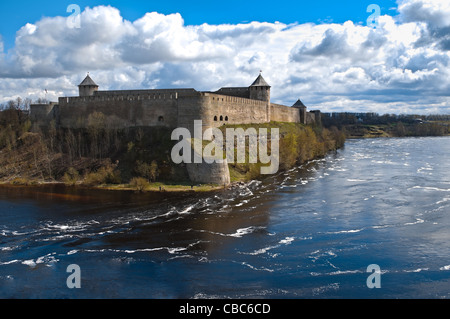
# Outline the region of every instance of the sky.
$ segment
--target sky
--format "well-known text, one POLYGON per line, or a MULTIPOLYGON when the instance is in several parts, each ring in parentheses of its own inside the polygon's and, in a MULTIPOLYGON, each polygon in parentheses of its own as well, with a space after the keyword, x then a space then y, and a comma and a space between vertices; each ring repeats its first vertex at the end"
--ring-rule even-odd
POLYGON ((450 0, 354 0, 332 1, 326 0, 304 1, 206 1, 202 0, 182 1, 171 0, 161 1, 32 1, 0 2, 0 104, 17 97, 36 99, 44 97, 55 102, 59 96, 77 96, 77 86, 89 72, 101 90, 171 88, 194 88, 198 90, 213 91, 226 86, 249 86, 260 72, 272 87, 271 96, 274 103, 292 105, 300 98, 309 109, 319 109, 325 112, 368 112, 404 114, 450 114, 450 0), (367 10, 369 5, 376 5, 376 9, 367 10), (68 7, 75 4, 74 10, 68 7))

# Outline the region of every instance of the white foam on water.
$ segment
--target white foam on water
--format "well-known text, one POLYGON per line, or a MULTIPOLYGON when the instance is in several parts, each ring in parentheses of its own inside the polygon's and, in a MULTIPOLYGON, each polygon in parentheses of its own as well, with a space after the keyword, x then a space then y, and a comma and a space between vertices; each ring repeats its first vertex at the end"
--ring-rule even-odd
POLYGON ((427 271, 430 269, 428 268, 416 268, 418 269, 410 270, 404 270, 404 272, 411 273, 418 273, 422 271, 427 271))
POLYGON ((28 260, 22 261, 22 264, 26 265, 30 267, 34 268, 36 265, 35 261, 32 259, 28 260))
POLYGON ((340 286, 339 283, 332 283, 328 285, 315 288, 314 287, 312 291, 313 295, 319 295, 323 293, 328 291, 333 290, 335 291, 339 289, 340 286))
POLYGON ((183 210, 177 213, 181 214, 179 215, 188 214, 195 206, 195 205, 191 205, 189 206, 183 210))
POLYGON ((168 253, 173 254, 177 254, 178 252, 185 251, 194 246, 200 243, 205 242, 209 242, 207 241, 199 240, 195 242, 190 244, 185 247, 163 247, 147 248, 131 250, 129 249, 121 251, 119 250, 110 250, 108 251, 119 252, 123 252, 128 254, 132 254, 140 252, 152 252, 164 250, 167 250, 168 253))
POLYGON ((244 253, 242 254, 253 255, 258 255, 266 253, 268 251, 279 247, 279 245, 274 245, 276 246, 270 246, 259 249, 254 251, 250 253, 244 253))
MULTIPOLYGON (((332 257, 333 258, 337 257, 337 254, 334 252, 330 250, 322 252, 319 250, 317 250, 313 252, 307 257, 309 258, 314 262, 315 262, 321 258, 328 258, 332 257)), ((334 268, 338 268, 333 265, 327 260, 327 264, 328 263, 334 268)))
MULTIPOLYGON (((281 245, 288 245, 292 243, 295 239, 294 237, 286 237, 278 242, 278 244, 265 247, 261 248, 249 253, 242 253, 240 254, 251 255, 257 255, 264 254, 273 249, 275 249, 281 247, 281 245)), ((275 254, 271 256, 276 258, 276 254, 275 254)))
POLYGON ((391 227, 394 225, 385 224, 387 225, 380 225, 372 226, 371 228, 375 229, 379 229, 384 228, 391 227))
POLYGON ((356 233, 360 232, 365 229, 363 228, 359 229, 355 229, 345 230, 333 232, 327 232, 327 234, 337 234, 352 233, 356 233))
POLYGON ((260 228, 259 227, 251 226, 249 227, 237 229, 235 233, 226 235, 226 236, 237 237, 239 238, 245 235, 252 233, 256 230, 260 228))
POLYGON ((440 267, 439 270, 443 270, 447 271, 450 270, 450 265, 445 265, 447 266, 440 267))
POLYGON ((246 262, 241 262, 240 264, 244 265, 254 270, 261 271, 274 272, 274 270, 270 269, 264 267, 258 268, 246 262))
POLYGON ((286 237, 286 238, 280 241, 279 243, 282 244, 288 245, 292 243, 294 241, 294 237, 286 237))
POLYGON ((450 197, 446 197, 441 200, 435 203, 437 204, 440 205, 438 204, 442 204, 448 201, 450 201, 450 197))
POLYGON ((11 264, 18 263, 21 261, 19 260, 15 259, 17 260, 13 260, 5 262, 0 262, 0 266, 3 265, 7 265, 11 264))
POLYGON ((241 202, 235 205, 235 207, 239 207, 249 202, 249 200, 242 200, 241 202))
POLYGON ((423 189, 427 191, 437 191, 446 192, 450 192, 450 189, 439 188, 435 187, 421 186, 415 185, 417 186, 413 186, 413 187, 408 189, 408 190, 411 189, 423 189))
POLYGON ((363 273, 363 271, 359 270, 339 270, 337 271, 336 271, 328 273, 330 275, 339 275, 352 274, 363 273))
POLYGON ((32 268, 36 267, 39 264, 46 264, 46 266, 51 267, 53 263, 60 261, 53 256, 57 254, 54 252, 43 256, 39 257, 35 260, 34 259, 24 260, 21 263, 28 266, 32 268))
MULTIPOLYGON (((124 251, 118 250, 109 250, 107 251, 119 252, 123 252, 128 254, 132 254, 140 252, 151 252, 163 250, 167 250, 170 254, 174 254, 180 251, 183 251, 187 249, 183 247, 170 248, 172 247, 157 247, 155 248, 149 248, 130 250, 122 250, 124 251)), ((100 250, 101 252, 104 250, 100 250)))
POLYGON ((414 222, 405 223, 404 225, 412 225, 424 223, 424 220, 419 218, 416 218, 416 221, 414 222))

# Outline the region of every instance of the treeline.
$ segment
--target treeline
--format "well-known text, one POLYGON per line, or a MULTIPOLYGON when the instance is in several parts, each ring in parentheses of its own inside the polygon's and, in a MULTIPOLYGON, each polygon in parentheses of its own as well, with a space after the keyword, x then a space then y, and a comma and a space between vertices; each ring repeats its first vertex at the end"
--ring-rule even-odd
POLYGON ((337 126, 338 127, 345 125, 358 124, 363 123, 368 125, 391 124, 400 122, 410 124, 430 121, 439 122, 450 122, 450 115, 444 115, 440 114, 430 115, 406 114, 385 114, 381 115, 377 113, 365 113, 337 112, 335 113, 322 113, 322 122, 325 127, 337 126))
POLYGON ((397 122, 396 124, 391 126, 387 128, 388 132, 393 136, 398 137, 408 137, 431 136, 442 136, 446 135, 450 133, 450 126, 441 124, 435 122, 417 123, 409 123, 397 122))
MULTIPOLYGON (((22 99, 21 97, 17 97, 16 99, 9 100, 8 102, 0 104, 0 111, 9 110, 13 109, 14 110, 18 110, 27 112, 30 108, 30 106, 33 102, 30 98, 28 98, 22 99)), ((35 103, 43 103, 48 101, 43 99, 39 99, 35 101, 35 103)))
POLYGON ((365 137, 388 136, 398 137, 431 136, 442 136, 450 134, 450 115, 402 115, 388 114, 380 115, 376 113, 322 113, 322 122, 325 127, 330 127, 334 126, 346 131, 348 137, 365 137))

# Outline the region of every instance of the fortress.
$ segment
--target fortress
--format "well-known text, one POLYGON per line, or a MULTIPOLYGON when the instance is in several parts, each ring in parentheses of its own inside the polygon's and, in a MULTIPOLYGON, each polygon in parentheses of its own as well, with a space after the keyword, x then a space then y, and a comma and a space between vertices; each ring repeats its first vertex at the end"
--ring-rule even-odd
POLYGON ((292 107, 271 103, 270 98, 270 86, 260 74, 250 87, 225 87, 213 92, 201 92, 191 88, 136 90, 98 91, 99 86, 88 75, 79 85, 79 97, 60 97, 57 103, 53 102, 46 104, 35 104, 30 106, 30 114, 32 122, 42 126, 48 126, 53 120, 57 127, 68 128, 80 128, 87 127, 90 115, 95 112, 103 113, 106 117, 105 124, 114 128, 119 128, 145 126, 163 126, 171 128, 186 127, 192 131, 194 120, 202 120, 204 129, 208 127, 217 127, 227 124, 242 124, 275 122, 291 122, 309 124, 320 121, 320 111, 307 112, 304 104, 299 99, 292 107))
MULTIPOLYGON (((270 86, 260 74, 249 87, 225 87, 213 92, 201 92, 191 88, 179 89, 123 90, 117 91, 98 91, 99 86, 88 76, 79 84, 79 97, 60 97, 57 103, 53 102, 46 104, 35 104, 30 106, 30 116, 34 125, 47 127, 52 123, 60 128, 85 128, 92 124, 92 114, 97 113, 103 114, 105 128, 118 129, 132 127, 148 127, 187 128, 193 134, 195 120, 202 120, 203 130, 213 127, 219 127, 226 124, 253 124, 274 122, 290 122, 307 124, 320 123, 320 111, 307 112, 306 107, 299 99, 292 107, 271 103, 270 98, 270 86)), ((225 185, 230 183, 230 177, 227 160, 222 163, 193 163, 186 164, 187 171, 192 182, 225 185)))

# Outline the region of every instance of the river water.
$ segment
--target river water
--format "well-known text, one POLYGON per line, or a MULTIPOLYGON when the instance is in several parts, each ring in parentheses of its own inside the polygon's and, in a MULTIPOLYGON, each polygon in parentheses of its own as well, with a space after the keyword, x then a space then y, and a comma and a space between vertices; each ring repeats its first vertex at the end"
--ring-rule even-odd
POLYGON ((0 188, 0 298, 450 298, 450 137, 418 138, 364 139, 347 141, 345 148, 324 158, 280 174, 229 189, 206 194, 143 194, 81 190, 59 187, 45 189, 15 188, 0 188), (68 289, 66 282, 68 276, 67 267, 72 264, 79 265, 81 289, 68 289), (367 278, 375 274, 380 288, 368 288, 367 278), (367 266, 377 264, 382 273, 367 272, 367 266))

